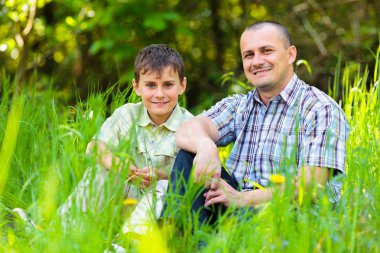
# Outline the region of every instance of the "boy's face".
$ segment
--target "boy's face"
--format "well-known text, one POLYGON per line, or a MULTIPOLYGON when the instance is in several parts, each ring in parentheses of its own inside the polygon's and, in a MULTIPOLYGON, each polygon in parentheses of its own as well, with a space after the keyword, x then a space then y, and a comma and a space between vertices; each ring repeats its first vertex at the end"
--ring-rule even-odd
POLYGON ((135 91, 138 96, 141 96, 143 104, 147 109, 149 115, 154 124, 158 126, 162 125, 167 121, 176 105, 178 100, 178 96, 184 93, 186 86, 186 77, 181 83, 178 73, 168 66, 163 69, 162 74, 155 71, 149 71, 144 74, 140 74, 140 79, 138 83, 133 79, 133 86, 135 91))

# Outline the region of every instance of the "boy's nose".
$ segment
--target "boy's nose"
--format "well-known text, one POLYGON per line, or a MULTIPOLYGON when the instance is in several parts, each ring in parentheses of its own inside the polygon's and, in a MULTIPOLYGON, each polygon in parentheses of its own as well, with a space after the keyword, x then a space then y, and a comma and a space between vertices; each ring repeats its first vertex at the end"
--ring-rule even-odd
POLYGON ((156 97, 160 97, 164 96, 164 95, 163 91, 161 87, 158 87, 155 94, 156 97))

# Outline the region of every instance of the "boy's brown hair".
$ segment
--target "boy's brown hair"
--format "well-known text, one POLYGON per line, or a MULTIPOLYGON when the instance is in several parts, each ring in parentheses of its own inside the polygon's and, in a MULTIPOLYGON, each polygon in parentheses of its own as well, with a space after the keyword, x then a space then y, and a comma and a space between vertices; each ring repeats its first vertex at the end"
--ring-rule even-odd
POLYGON ((169 66, 178 73, 180 81, 182 82, 184 77, 184 63, 182 58, 180 54, 175 50, 171 48, 164 44, 152 44, 142 49, 138 54, 135 60, 134 71, 134 77, 136 82, 138 83, 140 78, 140 74, 144 74, 153 71, 153 72, 162 73, 163 69, 169 66))

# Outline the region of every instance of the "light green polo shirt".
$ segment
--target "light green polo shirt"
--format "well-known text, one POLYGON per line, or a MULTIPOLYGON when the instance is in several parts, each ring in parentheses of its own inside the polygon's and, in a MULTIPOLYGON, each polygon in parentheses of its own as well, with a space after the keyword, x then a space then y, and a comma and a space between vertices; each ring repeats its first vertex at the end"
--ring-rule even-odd
POLYGON ((114 112, 103 124, 98 134, 92 139, 100 140, 108 144, 109 148, 114 151, 115 155, 129 159, 133 164, 139 168, 147 167, 164 169, 168 172, 171 171, 178 149, 175 143, 175 132, 181 123, 192 117, 192 114, 177 104, 168 120, 160 126, 156 126, 151 120, 146 109, 141 102, 139 103, 129 103, 117 108, 114 112))

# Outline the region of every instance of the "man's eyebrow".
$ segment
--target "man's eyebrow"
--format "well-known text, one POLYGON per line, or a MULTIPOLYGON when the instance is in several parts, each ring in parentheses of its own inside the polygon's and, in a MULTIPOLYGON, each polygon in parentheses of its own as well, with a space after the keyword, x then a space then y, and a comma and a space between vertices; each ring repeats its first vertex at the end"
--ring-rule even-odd
MULTIPOLYGON (((267 48, 274 48, 274 46, 269 44, 268 45, 264 45, 257 48, 260 50, 267 48)), ((241 54, 251 53, 255 50, 248 49, 250 50, 247 50, 245 51, 241 54)))
POLYGON ((254 52, 251 50, 247 50, 243 52, 242 51, 242 55, 249 53, 250 53, 254 52))
POLYGON ((272 45, 264 45, 260 47, 259 48, 259 49, 270 48, 274 48, 274 46, 272 45))

